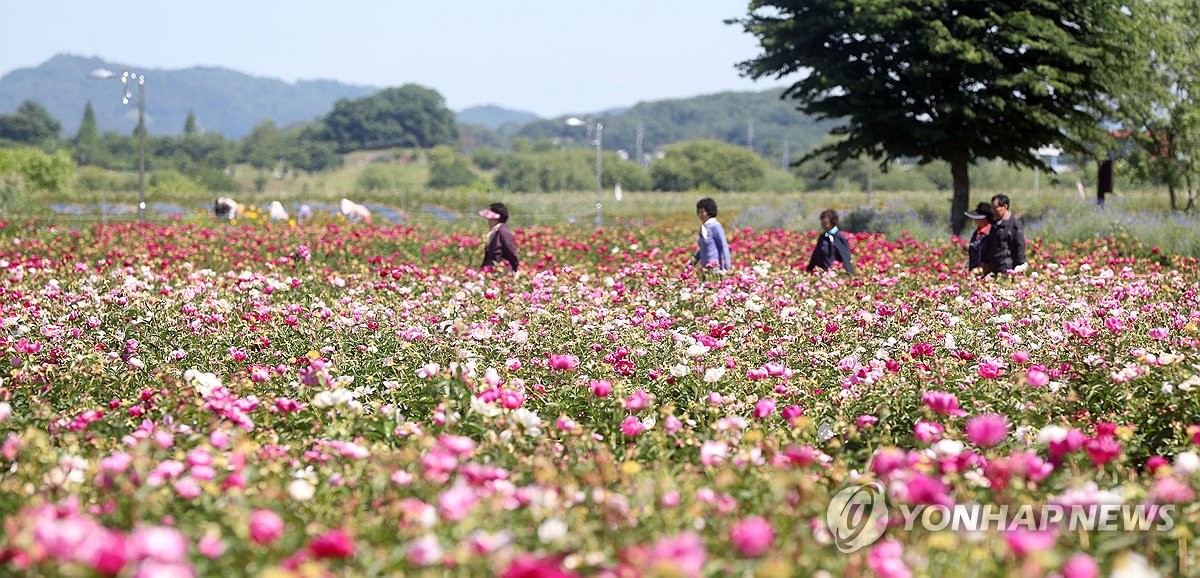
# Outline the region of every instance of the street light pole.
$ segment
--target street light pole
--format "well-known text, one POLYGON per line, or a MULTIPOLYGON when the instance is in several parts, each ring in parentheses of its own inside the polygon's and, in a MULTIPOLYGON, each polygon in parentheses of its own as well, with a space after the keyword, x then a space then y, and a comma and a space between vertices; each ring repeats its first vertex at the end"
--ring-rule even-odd
POLYGON ((596 180, 595 203, 596 214, 595 217, 595 229, 601 228, 602 220, 601 196, 602 186, 602 157, 601 153, 602 147, 602 139, 603 123, 596 122, 596 139, 595 143, 596 157, 596 180))
MULTIPOLYGON (((123 85, 123 94, 122 103, 128 105, 132 94, 129 88, 130 81, 136 81, 138 85, 138 135, 139 141, 138 164, 139 184, 138 223, 144 223, 146 207, 145 194, 145 134, 144 113, 145 75, 126 70, 121 73, 120 79, 123 85)), ((89 78, 100 80, 112 79, 116 76, 114 72, 100 67, 89 74, 89 78)))
POLYGON ((602 139, 603 123, 571 117, 564 122, 569 126, 586 126, 590 125, 594 126, 595 132, 595 139, 593 143, 595 147, 596 180, 595 201, 595 207, 596 211, 595 220, 595 228, 599 229, 602 224, 602 206, 601 202, 602 180, 602 139))

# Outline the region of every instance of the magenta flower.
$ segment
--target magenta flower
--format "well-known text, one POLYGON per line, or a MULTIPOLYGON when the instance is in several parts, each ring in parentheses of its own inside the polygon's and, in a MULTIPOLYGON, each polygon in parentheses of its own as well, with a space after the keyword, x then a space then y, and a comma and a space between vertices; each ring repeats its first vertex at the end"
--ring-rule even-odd
POLYGON ((638 389, 624 400, 624 407, 628 410, 635 413, 645 408, 649 403, 650 397, 643 389, 638 389))
POLYGON ((931 391, 933 392, 925 392, 922 397, 922 403, 928 407, 934 412, 945 415, 962 416, 966 415, 965 411, 959 409, 958 400, 954 394, 943 392, 931 391))
POLYGON ((1081 552, 1072 555, 1068 559, 1061 567, 1059 571, 1063 578, 1097 578, 1100 572, 1100 568, 1093 558, 1086 554, 1081 552))
POLYGON ((1166 339, 1169 335, 1169 329, 1164 327, 1157 327, 1149 329, 1148 334, 1150 337, 1156 340, 1162 340, 1166 339))
POLYGON ((611 394, 612 388, 611 383, 606 380, 593 380, 590 384, 590 388, 594 396, 601 398, 606 397, 611 394))
POLYGON ((1009 433, 1009 421, 1005 416, 998 414, 980 414, 968 420, 966 427, 966 434, 968 439, 977 446, 986 447, 994 447, 1002 443, 1009 433))
POLYGON ((1034 387, 1042 387, 1047 385, 1050 381, 1050 377, 1041 366, 1033 366, 1028 369, 1026 375, 1028 383, 1034 387))
POLYGON ((925 444, 930 444, 939 440, 944 432, 944 428, 939 424, 932 422, 921 420, 914 425, 914 436, 921 442, 925 444))
POLYGON ((269 544, 278 538, 282 533, 284 529, 284 521, 279 515, 270 510, 262 509, 253 511, 250 517, 249 526, 250 537, 252 541, 258 544, 269 544))
POLYGON ((550 557, 538 558, 531 554, 522 554, 513 560, 505 571, 501 574, 499 578, 579 578, 579 575, 569 570, 563 569, 558 558, 550 557))
POLYGON ((646 429, 643 423, 634 416, 630 415, 625 418, 621 423, 620 428, 623 434, 628 437, 636 437, 642 434, 646 429))
POLYGON ((1053 530, 1015 530, 1005 533, 1005 540, 1011 551, 1018 557, 1024 557, 1031 553, 1052 549, 1056 545, 1057 535, 1053 530))
POLYGON ((440 516, 444 519, 457 522, 464 519, 479 500, 478 496, 473 488, 461 484, 441 493, 438 499, 438 509, 440 516))
POLYGON ((552 369, 567 371, 572 371, 578 368, 580 362, 578 356, 567 354, 551 354, 549 357, 549 367, 552 369))
POLYGON ((343 529, 336 529, 325 533, 313 539, 308 546, 308 551, 317 559, 334 559, 347 558, 354 555, 356 547, 352 538, 343 529))
POLYGON ((1120 444, 1113 436, 1104 435, 1089 439, 1084 444, 1084 448, 1092 462, 1096 466, 1100 466, 1110 461, 1121 454, 1122 448, 1120 444))
POLYGON ((761 419, 766 417, 773 413, 776 407, 776 403, 774 399, 770 398, 764 398, 756 402, 753 413, 754 417, 761 419))
POLYGON ((769 522, 760 516, 752 516, 735 523, 729 532, 729 540, 738 554, 744 557, 754 558, 760 556, 768 551, 775 537, 775 533, 769 522))

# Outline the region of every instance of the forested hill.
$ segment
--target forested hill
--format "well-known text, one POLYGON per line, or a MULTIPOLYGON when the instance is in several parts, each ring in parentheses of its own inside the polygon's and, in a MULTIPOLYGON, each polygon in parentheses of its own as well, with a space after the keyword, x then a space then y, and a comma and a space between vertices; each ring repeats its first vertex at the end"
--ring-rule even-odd
MULTIPOLYGON (((200 130, 239 140, 251 132, 254 126, 268 119, 280 127, 323 118, 338 100, 359 98, 377 93, 381 88, 350 85, 324 80, 287 83, 280 80, 253 76, 221 68, 201 67, 178 70, 137 70, 146 74, 146 119, 150 135, 181 135, 189 112, 194 112, 200 130)), ((649 101, 592 114, 590 119, 604 121, 603 144, 606 150, 625 149, 632 156, 635 152, 638 127, 642 127, 643 151, 650 152, 670 143, 695 139, 712 139, 750 147, 769 158, 788 154, 792 158, 811 149, 827 132, 831 123, 815 123, 779 97, 782 88, 756 92, 728 92, 685 98, 649 101)), ((0 78, 0 114, 12 114, 26 99, 39 103, 62 125, 61 137, 69 138, 76 133, 88 101, 92 102, 101 132, 115 131, 131 135, 137 125, 136 89, 129 105, 122 105, 120 81, 88 79, 90 72, 102 67, 119 73, 125 66, 98 58, 59 55, 36 67, 15 70, 0 78)), ((563 118, 541 119, 531 113, 489 105, 468 108, 456 114, 458 123, 484 126, 489 131, 500 131, 486 142, 503 143, 509 135, 577 142, 588 138, 585 128, 565 125, 563 118)))
MULTIPOLYGON (((608 150, 623 149, 634 155, 638 128, 642 128, 642 150, 648 152, 666 144, 695 139, 710 139, 749 147, 768 157, 787 154, 793 158, 813 148, 835 124, 831 122, 819 122, 795 110, 794 103, 780 99, 782 88, 757 92, 725 92, 688 98, 642 102, 612 114, 601 114, 592 119, 603 122, 603 147, 608 150)), ((565 125, 563 118, 528 123, 518 134, 532 139, 555 138, 577 140, 587 138, 584 128, 565 125)))
MULTIPOLYGON (((357 86, 322 80, 287 83, 281 80, 251 76, 223 68, 199 67, 180 70, 130 69, 146 75, 146 123, 149 134, 182 134, 188 111, 194 112, 202 130, 215 132, 239 140, 261 121, 270 120, 281 126, 318 119, 328 113, 338 99, 360 97, 379 91, 377 87, 357 86)), ((120 81, 115 79, 104 81, 89 79, 87 74, 100 67, 120 73, 126 66, 93 57, 58 55, 36 67, 15 70, 0 78, 0 113, 12 113, 26 100, 35 100, 63 125, 63 136, 73 135, 79 126, 88 100, 92 102, 101 131, 132 132, 136 127, 136 93, 128 106, 122 104, 120 81)))

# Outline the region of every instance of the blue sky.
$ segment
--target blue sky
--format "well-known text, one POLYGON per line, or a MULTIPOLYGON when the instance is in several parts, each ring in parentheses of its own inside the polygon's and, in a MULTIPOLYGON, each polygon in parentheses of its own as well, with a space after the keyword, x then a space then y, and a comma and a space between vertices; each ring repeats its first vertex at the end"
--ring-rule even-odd
POLYGON ((759 53, 754 38, 722 20, 745 14, 746 1, 688 0, 609 0, 601 3, 566 0, 431 0, 419 1, 297 0, 287 1, 18 0, 3 7, 7 26, 0 40, 0 74, 38 65, 58 53, 100 57, 117 64, 164 69, 216 66, 286 81, 324 79, 381 87, 415 83, 438 90, 453 110, 489 103, 546 116, 591 112, 648 100, 685 97, 728 90, 762 90, 785 85, 785 81, 752 81, 739 76, 733 65, 759 53))

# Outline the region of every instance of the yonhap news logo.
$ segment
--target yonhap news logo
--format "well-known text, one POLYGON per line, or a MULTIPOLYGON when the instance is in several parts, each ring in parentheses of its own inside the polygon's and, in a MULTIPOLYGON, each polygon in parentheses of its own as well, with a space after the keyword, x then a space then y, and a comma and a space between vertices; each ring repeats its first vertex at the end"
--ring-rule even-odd
POLYGON ((844 488, 835 495, 828 506, 825 518, 826 526, 838 550, 844 553, 851 553, 872 544, 882 536, 888 525, 889 515, 882 485, 877 482, 844 488))
POLYGON ((994 504, 964 503, 948 505, 898 504, 895 512, 889 511, 885 491, 879 481, 845 488, 833 496, 827 508, 825 519, 826 527, 839 552, 851 553, 877 542, 889 527, 894 531, 911 531, 998 532, 1058 530, 1096 532, 1166 532, 1175 528, 1175 504, 1129 504, 1115 503, 1073 504, 994 504))

